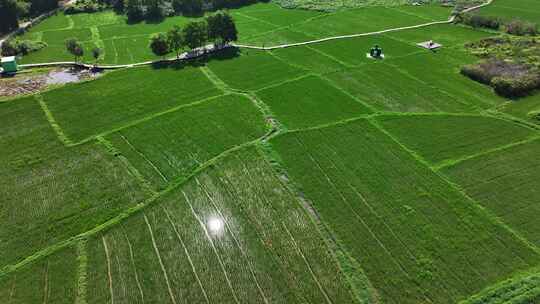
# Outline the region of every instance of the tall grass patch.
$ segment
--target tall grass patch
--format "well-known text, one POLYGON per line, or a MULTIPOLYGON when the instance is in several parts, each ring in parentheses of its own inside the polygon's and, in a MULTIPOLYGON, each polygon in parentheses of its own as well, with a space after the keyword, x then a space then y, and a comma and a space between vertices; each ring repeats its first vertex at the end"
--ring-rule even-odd
POLYGON ((96 80, 67 86, 44 94, 43 98, 57 121, 64 130, 67 136, 75 142, 97 134, 104 133, 167 110, 221 94, 199 69, 188 67, 177 67, 169 66, 161 68, 146 67, 129 69, 112 72, 96 80))
POLYGON ((263 136, 266 131, 264 117, 251 101, 242 95, 228 95, 205 103, 173 112, 123 130, 108 137, 115 146, 146 176, 157 186, 165 187, 167 183, 180 177, 187 177, 196 169, 212 158, 229 149, 263 136))
POLYGON ((500 119, 478 116, 418 115, 410 116, 392 115, 377 117, 384 128, 408 148, 416 152, 430 163, 434 164, 466 157, 530 138, 537 134, 532 129, 500 119))
POLYGON ((180 187, 163 196, 153 208, 134 216, 121 225, 97 237, 89 243, 90 251, 89 270, 88 303, 119 302, 139 302, 170 303, 174 299, 191 303, 232 303, 239 301, 278 303, 324 303, 328 301, 335 303, 353 303, 354 301, 338 266, 314 224, 294 196, 275 175, 272 168, 254 148, 247 148, 224 158, 180 187))
POLYGON ((539 262, 540 256, 501 226, 495 223, 472 201, 453 188, 449 184, 402 149, 390 138, 366 121, 360 120, 348 124, 313 130, 294 132, 275 138, 271 142, 278 152, 289 175, 336 237, 362 266, 383 303, 454 303, 471 295, 519 270, 526 269, 539 262))
POLYGON ((442 171, 463 188, 469 196, 473 198, 534 244, 540 246, 540 223, 538 219, 540 215, 540 207, 538 200, 540 189, 537 185, 540 174, 538 170, 540 163, 538 156, 540 149, 540 140, 531 142, 470 159, 446 168, 442 171))
POLYGON ((304 78, 273 87, 257 92, 257 95, 261 98, 264 103, 268 105, 279 121, 292 129, 296 129, 310 127, 334 122, 359 116, 370 112, 369 109, 348 95, 337 89, 318 77, 314 76, 304 78))

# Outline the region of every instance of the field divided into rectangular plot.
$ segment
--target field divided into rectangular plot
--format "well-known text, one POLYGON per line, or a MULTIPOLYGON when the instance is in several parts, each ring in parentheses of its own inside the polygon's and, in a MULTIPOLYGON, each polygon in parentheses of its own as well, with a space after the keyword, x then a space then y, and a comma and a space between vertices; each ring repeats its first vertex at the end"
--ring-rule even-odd
POLYGON ((66 148, 58 139, 38 103, 32 97, 0 104, 0 112, 2 124, 0 128, 0 163, 0 177, 2 181, 0 188, 1 207, 0 218, 2 225, 0 229, 0 268, 9 264, 13 264, 41 249, 55 243, 88 230, 114 216, 120 211, 145 199, 147 194, 140 190, 140 186, 122 162, 107 153, 105 148, 95 142, 73 148, 66 148))
POLYGON ((184 185, 160 198, 155 207, 131 218, 119 226, 91 240, 88 245, 89 251, 87 303, 206 303, 355 303, 333 256, 329 252, 316 228, 301 205, 276 176, 270 166, 254 148, 249 148, 227 157, 184 185))
POLYGON ((506 113, 523 120, 537 124, 540 124, 540 116, 537 114, 540 113, 540 94, 534 94, 534 95, 519 99, 515 101, 511 101, 499 107, 498 110, 506 113))
POLYGON ((536 131, 518 124, 500 119, 480 116, 458 116, 436 115, 384 115, 376 118, 382 127, 392 134, 398 140, 409 149, 414 151, 430 163, 434 165, 442 164, 446 161, 459 159, 488 151, 503 146, 531 138, 538 135, 536 131))
POLYGON ((540 160, 538 156, 540 152, 540 139, 535 141, 473 158, 443 169, 441 171, 462 187, 466 193, 477 201, 534 244, 540 246, 540 206, 538 181, 540 177, 540 160))
MULTIPOLYGON (((307 73, 307 71, 293 66, 279 59, 264 51, 248 50, 238 50, 237 56, 224 60, 219 59, 211 60, 208 64, 209 69, 229 86, 234 89, 246 91, 252 91, 283 82, 284 81, 295 78, 307 73)), ((224 50, 229 53, 237 51, 233 49, 224 50)), ((228 53, 221 56, 229 57, 228 53)))
POLYGON ((307 131, 294 132, 273 139, 271 143, 278 152, 291 179, 312 203, 321 218, 350 253, 360 263, 383 303, 455 303, 516 272, 538 264, 540 256, 501 226, 496 224, 468 199, 402 149, 390 138, 366 121, 361 120, 342 125, 307 131))
POLYGON ((227 150, 263 136, 266 132, 265 121, 259 109, 246 96, 233 94, 224 96, 208 102, 169 113, 110 135, 106 137, 121 153, 129 159, 134 166, 156 186, 163 188, 170 182, 181 177, 187 177, 196 169, 212 158, 227 150))
POLYGON ((291 129, 297 129, 315 126, 357 117, 371 112, 368 108, 348 95, 337 89, 324 80, 316 76, 308 76, 308 77, 285 83, 281 85, 265 89, 256 93, 259 98, 268 106, 277 119, 287 127, 291 129))
POLYGON ((7 275, 0 277, 0 296, 2 303, 15 304, 45 303, 66 304, 74 304, 77 296, 78 265, 76 248, 69 247, 54 254, 44 258, 7 275))
POLYGON ((170 109, 222 94, 200 70, 189 66, 176 68, 172 66, 161 68, 146 67, 126 69, 109 73, 96 80, 67 86, 43 94, 43 98, 58 123, 63 129, 67 136, 74 141, 79 141, 91 136, 105 132, 170 109))

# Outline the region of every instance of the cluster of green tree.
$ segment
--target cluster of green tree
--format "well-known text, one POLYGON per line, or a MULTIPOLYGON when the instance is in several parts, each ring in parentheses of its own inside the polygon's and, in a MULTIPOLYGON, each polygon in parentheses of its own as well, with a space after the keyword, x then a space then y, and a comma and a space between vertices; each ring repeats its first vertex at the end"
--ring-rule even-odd
POLYGON ((21 40, 17 38, 11 38, 7 40, 2 44, 1 52, 0 52, 2 56, 9 56, 26 55, 30 53, 42 49, 48 45, 44 42, 39 41, 21 40))
POLYGON ((540 88, 540 43, 534 38, 505 36, 507 37, 501 37, 487 38, 479 41, 467 44, 467 49, 485 59, 475 64, 466 65, 461 68, 461 73, 478 82, 492 86, 495 92, 503 96, 512 98, 525 96, 530 94, 540 88))
POLYGON ((152 37, 150 41, 150 47, 153 53, 160 57, 170 53, 175 52, 178 58, 181 51, 187 48, 193 50, 203 47, 208 43, 212 43, 216 46, 220 45, 224 45, 237 40, 237 29, 234 20, 228 13, 221 11, 207 17, 202 21, 189 22, 183 29, 178 26, 173 27, 167 34, 158 34, 152 37))
POLYGON ((270 0, 102 0, 105 1, 118 12, 121 12, 126 14, 130 22, 136 22, 144 20, 159 20, 167 16, 174 15, 199 16, 208 11, 214 11, 227 8, 233 8, 255 3, 261 1, 265 2, 270 0))
POLYGON ((534 36, 538 35, 538 27, 536 23, 528 22, 516 19, 508 22, 498 17, 494 16, 486 16, 474 14, 465 14, 461 15, 458 15, 456 21, 471 26, 475 28, 486 28, 496 30, 498 31, 501 30, 509 34, 521 36, 534 36))
POLYGON ((6 33, 18 29, 20 20, 37 16, 43 13, 54 9, 58 7, 58 0, 0 0, 0 33, 6 33))
POLYGON ((102 1, 88 0, 77 0, 76 2, 68 7, 64 10, 65 14, 89 13, 92 13, 108 9, 111 7, 106 3, 102 1))
MULTIPOLYGON (((75 62, 76 62, 80 61, 78 60, 83 57, 85 52, 82 43, 75 38, 70 38, 65 41, 66 50, 75 57, 75 62)), ((103 52, 102 48, 96 47, 92 49, 92 56, 95 60, 96 65, 100 57, 103 52)))

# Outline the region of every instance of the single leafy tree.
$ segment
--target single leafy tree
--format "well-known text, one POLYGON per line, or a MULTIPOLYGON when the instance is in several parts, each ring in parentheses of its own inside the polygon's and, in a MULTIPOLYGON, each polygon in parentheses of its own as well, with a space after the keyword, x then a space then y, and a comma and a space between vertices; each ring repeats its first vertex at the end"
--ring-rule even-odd
POLYGON ((223 43, 227 44, 233 41, 237 41, 238 37, 238 33, 235 22, 234 21, 232 17, 227 13, 222 13, 221 18, 222 19, 221 23, 222 27, 221 36, 223 43))
POLYGON ((221 36, 222 26, 222 19, 221 12, 217 12, 219 13, 213 15, 209 15, 206 19, 208 31, 208 41, 213 41, 216 45, 219 40, 220 40, 221 36))
POLYGON ((102 49, 98 47, 96 47, 92 49, 92 55, 95 60, 95 63, 96 65, 98 61, 100 56, 102 53, 102 49))
POLYGON ((203 21, 199 21, 197 22, 191 22, 187 24, 183 31, 184 36, 184 40, 186 44, 189 48, 193 50, 201 47, 208 41, 207 23, 203 21))
POLYGON ((67 51, 75 57, 75 61, 78 62, 78 59, 84 55, 84 50, 82 45, 78 40, 74 38, 69 38, 65 43, 67 51))
POLYGON ((176 53, 177 58, 179 58, 180 54, 180 52, 184 46, 184 38, 182 30, 179 26, 175 25, 167 34, 167 38, 170 49, 176 53))
POLYGON ((164 56, 170 52, 170 49, 168 41, 167 36, 162 33, 160 33, 153 36, 152 37, 150 43, 150 47, 152 51, 155 55, 164 57, 164 56))

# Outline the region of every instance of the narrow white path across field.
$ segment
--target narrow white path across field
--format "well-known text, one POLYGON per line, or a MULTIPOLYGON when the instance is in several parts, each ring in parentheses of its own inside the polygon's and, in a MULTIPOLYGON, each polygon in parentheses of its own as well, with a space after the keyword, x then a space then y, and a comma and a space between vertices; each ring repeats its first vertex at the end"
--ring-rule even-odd
MULTIPOLYGON (((379 31, 346 35, 329 37, 297 43, 284 44, 275 46, 266 47, 238 44, 232 44, 217 48, 212 45, 207 45, 193 51, 183 53, 178 58, 174 58, 129 64, 117 65, 95 65, 76 62, 51 62, 31 64, 23 64, 19 66, 25 68, 52 66, 63 66, 68 65, 77 66, 85 68, 90 68, 95 67, 101 69, 115 69, 133 67, 154 64, 164 62, 169 62, 178 61, 196 58, 223 48, 232 47, 262 50, 268 50, 281 49, 290 47, 301 46, 335 40, 378 35, 393 32, 420 28, 442 24, 449 24, 454 22, 456 18, 456 15, 452 15, 448 20, 440 21, 436 21, 410 26, 392 28, 379 31)), ((489 5, 495 0, 488 0, 485 3, 471 7, 460 12, 462 13, 467 13, 489 5)))

